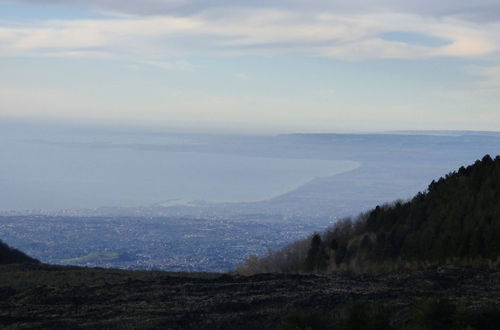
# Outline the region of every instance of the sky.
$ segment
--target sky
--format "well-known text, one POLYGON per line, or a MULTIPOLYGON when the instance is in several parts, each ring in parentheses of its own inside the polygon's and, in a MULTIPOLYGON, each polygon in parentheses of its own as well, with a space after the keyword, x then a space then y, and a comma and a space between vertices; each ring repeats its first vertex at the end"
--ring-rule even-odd
POLYGON ((0 120, 126 126, 185 131, 244 133, 322 132, 408 130, 500 130, 500 1, 496 0, 380 0, 320 1, 290 0, 218 0, 210 1, 188 0, 0 0, 0 120))

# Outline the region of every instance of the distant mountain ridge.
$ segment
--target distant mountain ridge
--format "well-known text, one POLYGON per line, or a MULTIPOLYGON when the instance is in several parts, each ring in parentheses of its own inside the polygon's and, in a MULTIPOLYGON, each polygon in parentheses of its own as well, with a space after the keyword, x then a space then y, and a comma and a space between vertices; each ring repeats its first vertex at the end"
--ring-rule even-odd
POLYGON ((485 131, 463 130, 398 130, 394 131, 389 131, 385 134, 393 134, 416 135, 434 135, 455 136, 487 136, 500 137, 500 131, 485 131))
POLYGON ((457 171, 449 174, 437 181, 432 181, 426 192, 419 193, 408 202, 398 201, 390 205, 379 206, 354 220, 344 219, 323 233, 318 233, 305 240, 296 242, 261 259, 254 257, 248 259, 246 265, 239 270, 247 273, 264 272, 326 272, 338 270, 368 271, 373 270, 389 270, 400 267, 417 268, 433 265, 454 264, 462 265, 495 266, 500 265, 500 155, 493 159, 488 155, 467 168, 462 167, 457 171))

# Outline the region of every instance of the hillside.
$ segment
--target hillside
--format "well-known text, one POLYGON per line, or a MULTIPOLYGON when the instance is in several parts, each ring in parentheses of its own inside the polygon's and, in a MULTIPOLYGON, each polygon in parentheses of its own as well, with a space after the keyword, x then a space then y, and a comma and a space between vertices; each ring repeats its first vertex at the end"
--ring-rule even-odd
POLYGON ((0 241, 0 264, 4 264, 25 263, 34 263, 38 262, 38 261, 28 256, 22 252, 16 249, 10 247, 6 244, 4 242, 0 241))
POLYGON ((499 299, 500 295, 500 271, 465 268, 441 268, 405 273, 392 273, 364 275, 332 274, 261 274, 247 277, 224 274, 174 273, 147 271, 142 272, 111 269, 54 266, 39 264, 22 265, 0 265, 0 329, 232 329, 301 329, 322 330, 355 329, 372 330, 459 329, 494 330, 500 321, 499 299))
POLYGON ((336 225, 322 233, 318 233, 305 240, 293 243, 279 251, 273 252, 263 258, 250 257, 239 272, 249 274, 263 272, 327 272, 339 270, 364 271, 392 270, 402 268, 416 269, 433 265, 451 264, 477 266, 498 266, 500 262, 500 156, 494 160, 488 155, 467 168, 463 167, 430 184, 427 191, 418 194, 407 202, 398 201, 392 204, 379 206, 353 220, 347 219, 339 221, 336 225))

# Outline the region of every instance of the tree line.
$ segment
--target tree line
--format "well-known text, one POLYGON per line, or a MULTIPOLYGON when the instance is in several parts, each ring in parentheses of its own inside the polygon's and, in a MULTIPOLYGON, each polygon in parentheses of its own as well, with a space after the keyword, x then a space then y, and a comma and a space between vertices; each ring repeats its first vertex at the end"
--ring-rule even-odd
POLYGON ((449 264, 498 267, 500 263, 500 155, 493 159, 487 155, 472 165, 460 169, 430 183, 427 190, 418 194, 408 201, 397 201, 393 203, 379 206, 353 219, 349 218, 340 220, 332 227, 321 233, 316 233, 304 240, 292 243, 280 250, 272 252, 261 258, 252 255, 237 271, 244 274, 264 272, 329 272, 341 270, 352 271, 370 271, 391 270, 401 268, 418 268, 436 265, 449 264))

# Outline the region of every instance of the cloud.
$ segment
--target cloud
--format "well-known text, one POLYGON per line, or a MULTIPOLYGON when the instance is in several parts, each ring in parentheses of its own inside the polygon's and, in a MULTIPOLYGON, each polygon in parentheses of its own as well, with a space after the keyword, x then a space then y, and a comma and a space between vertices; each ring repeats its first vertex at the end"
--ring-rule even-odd
POLYGON ((469 67, 468 72, 473 75, 480 77, 482 79, 476 84, 479 86, 484 88, 488 88, 500 89, 500 66, 486 66, 488 67, 480 66, 475 66, 473 67, 469 67))
POLYGON ((75 114, 84 116, 89 114, 89 109, 95 109, 96 104, 91 104, 86 100, 74 94, 64 90, 55 88, 43 88, 0 88, 0 102, 2 105, 0 109, 0 116, 5 117, 15 117, 20 118, 39 117, 42 113, 44 117, 53 117, 72 118, 75 114))
POLYGON ((195 71, 195 64, 194 66, 191 62, 184 60, 179 60, 177 61, 140 61, 139 63, 145 64, 159 68, 169 71, 180 71, 191 72, 195 71))
POLYGON ((347 59, 382 58, 414 58, 436 56, 478 56, 490 54, 499 50, 500 42, 495 32, 500 29, 500 24, 466 24, 458 20, 447 21, 428 19, 413 15, 393 14, 377 14, 350 16, 324 14, 309 16, 287 11, 239 10, 208 12, 201 15, 189 17, 156 16, 124 19, 114 19, 50 21, 27 27, 0 27, 0 52, 4 55, 45 55, 49 56, 88 55, 118 55, 160 57, 182 54, 192 55, 202 50, 209 53, 226 54, 233 52, 252 53, 267 52, 272 54, 303 53, 313 56, 329 56, 347 59), (437 48, 380 39, 380 35, 390 31, 412 31, 448 39, 452 43, 437 48))
POLYGON ((75 5, 84 5, 98 10, 126 14, 134 14, 138 15, 151 14, 158 15, 156 14, 170 12, 174 9, 194 3, 190 0, 142 0, 128 1, 106 0, 7 0, 7 2, 37 5, 62 5, 66 6, 75 5))
MULTIPOLYGON (((500 101, 500 66, 487 66, 473 65, 465 68, 465 73, 474 79, 468 81, 463 87, 449 88, 435 91, 437 96, 448 100, 461 105, 467 105, 478 113, 480 112, 496 118, 494 122, 496 122, 500 119, 498 105, 500 101)), ((488 123, 491 123, 491 119, 489 119, 488 123)))
MULTIPOLYGON (((95 121, 116 121, 170 125, 228 126, 233 122, 235 128, 281 123, 293 130, 327 130, 364 125, 385 129, 394 128, 394 123, 410 128, 416 122, 422 128, 449 127, 476 120, 476 126, 500 124, 497 109, 500 88, 500 70, 498 63, 500 48, 500 1, 479 1, 451 0, 436 1, 370 0, 332 1, 275 0, 233 1, 165 0, 120 1, 112 0, 25 0, 18 3, 88 6, 106 15, 93 15, 88 19, 76 18, 6 20, 6 15, 0 22, 0 56, 109 58, 133 66, 151 66, 159 70, 196 71, 196 56, 216 56, 249 55, 318 57, 357 61, 376 59, 423 59, 447 57, 490 60, 493 65, 470 67, 475 82, 447 83, 442 95, 432 95, 431 86, 421 86, 432 98, 409 108, 406 104, 392 105, 401 89, 388 89, 382 102, 361 84, 355 86, 367 101, 347 100, 340 85, 332 85, 336 92, 318 91, 318 97, 301 97, 300 93, 291 93, 286 97, 249 89, 244 95, 231 95, 231 88, 204 94, 209 88, 200 88, 198 84, 172 84, 173 91, 165 84, 152 91, 133 81, 127 84, 127 92, 112 93, 115 89, 103 85, 103 94, 86 92, 86 88, 40 89, 0 89, 0 116, 48 117, 95 121)), ((252 66, 238 67, 229 64, 220 74, 225 76, 214 82, 214 91, 231 80, 238 88, 257 86, 263 74, 252 74, 252 66)), ((400 78, 403 85, 415 77, 410 74, 400 78)), ((407 101, 412 104, 418 98, 412 95, 407 101)), ((404 94, 396 102, 404 103, 404 94)), ((364 73, 360 65, 360 81, 364 73)), ((271 78, 280 72, 270 72, 271 78)), ((342 74, 331 79, 343 79, 342 74)), ((202 74, 213 74, 209 69, 202 74)), ((465 61, 453 61, 454 65, 465 61)))
POLYGON ((348 1, 342 0, 242 0, 237 1, 229 0, 132 0, 128 1, 114 0, 11 0, 8 2, 41 5, 51 4, 56 5, 85 5, 99 10, 125 14, 141 15, 178 14, 189 15, 216 8, 241 7, 266 9, 289 10, 301 12, 324 12, 358 14, 384 11, 391 12, 409 13, 426 16, 440 17, 451 16, 459 16, 471 20, 481 21, 490 20, 497 20, 500 15, 500 3, 496 0, 442 0, 438 1, 432 0, 352 0, 348 1))
POLYGON ((192 19, 172 17, 149 17, 145 19, 118 19, 96 20, 63 20, 42 22, 34 26, 18 27, 0 27, 0 54, 10 56, 22 55, 35 56, 53 56, 66 57, 70 56, 105 57, 156 58, 174 54, 169 42, 164 39, 174 35, 188 32, 200 23, 192 19))
POLYGON ((239 80, 248 80, 249 78, 249 76, 247 74, 243 73, 237 73, 233 75, 233 77, 239 80))
MULTIPOLYGON (((466 1, 445 1, 438 6, 443 14, 438 15, 438 11, 425 12, 433 8, 429 1, 417 2, 384 0, 375 5, 369 0, 365 7, 357 0, 346 6, 334 0, 334 6, 325 1, 319 1, 307 6, 304 1, 292 0, 282 2, 274 1, 238 2, 238 6, 226 1, 203 2, 192 0, 163 0, 129 1, 123 10, 123 2, 94 0, 84 2, 95 7, 121 13, 131 11, 134 15, 123 15, 97 19, 55 20, 0 25, 0 55, 12 56, 21 55, 36 56, 87 57, 125 57, 160 64, 158 59, 171 57, 196 55, 202 53, 208 55, 278 55, 295 54, 357 60, 377 58, 424 58, 448 56, 453 57, 479 57, 500 52, 500 21, 477 22, 466 17, 464 8, 469 8, 466 1), (416 44, 410 40, 385 40, 384 35, 392 32, 402 32, 407 35, 418 34, 424 37, 444 39, 447 43, 439 45, 416 44), (147 8, 156 14, 144 14, 147 8)), ((494 11, 500 8, 492 1, 478 1, 475 8, 489 8, 494 11)), ((164 68, 180 68, 182 64, 163 63, 164 68)), ((45 3, 66 4, 71 1, 46 0, 45 3)), ((25 0, 21 2, 35 3, 35 1, 25 0)), ((78 3, 82 1, 74 0, 70 3, 78 3)))

